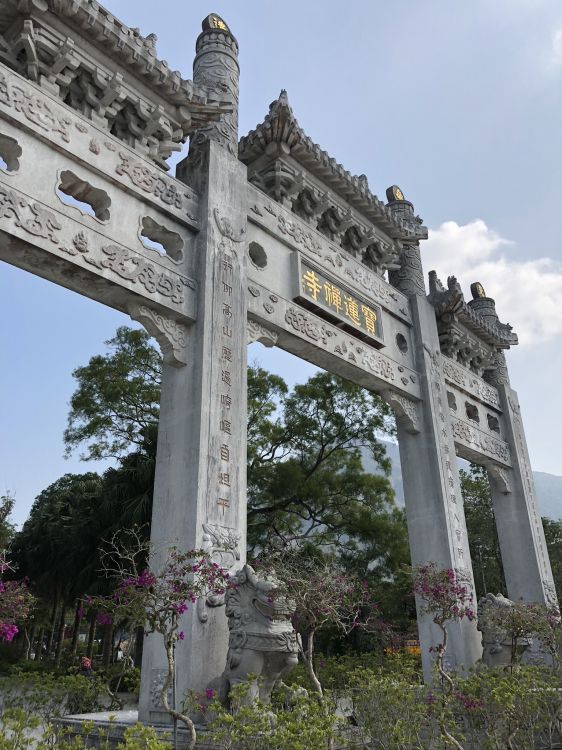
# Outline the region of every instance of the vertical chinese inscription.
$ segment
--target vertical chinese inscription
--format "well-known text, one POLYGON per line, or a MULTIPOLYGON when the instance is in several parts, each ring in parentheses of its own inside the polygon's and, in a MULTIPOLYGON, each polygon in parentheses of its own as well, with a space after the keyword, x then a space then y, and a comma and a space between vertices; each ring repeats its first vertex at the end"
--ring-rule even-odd
POLYGON ((218 453, 217 492, 217 505, 223 520, 232 505, 232 469, 231 465, 232 443, 232 420, 231 413, 233 402, 233 383, 237 374, 232 371, 233 355, 233 328, 240 325, 233 302, 234 258, 222 244, 217 257, 216 291, 220 298, 221 319, 219 327, 217 353, 220 376, 219 387, 219 423, 220 437, 218 453))
POLYGON ((444 489, 447 500, 450 531, 456 569, 465 571, 470 570, 470 562, 467 556, 468 549, 465 530, 464 511, 457 471, 453 471, 453 462, 456 462, 456 454, 454 446, 454 441, 446 413, 446 408, 443 395, 445 391, 440 362, 440 357, 430 354, 431 362, 430 368, 431 372, 432 399, 438 424, 438 435, 440 450, 440 459, 442 466, 441 474, 444 482, 444 489))

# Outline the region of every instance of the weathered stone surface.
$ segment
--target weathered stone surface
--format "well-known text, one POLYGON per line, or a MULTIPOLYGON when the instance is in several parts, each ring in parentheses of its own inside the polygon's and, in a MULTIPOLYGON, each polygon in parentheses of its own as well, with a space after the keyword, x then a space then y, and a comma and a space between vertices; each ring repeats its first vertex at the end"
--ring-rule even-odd
MULTIPOLYGON (((198 262, 196 273, 200 292, 196 323, 187 331, 187 365, 181 369, 164 366, 154 501, 152 538, 159 550, 177 542, 185 549, 202 547, 209 526, 219 527, 240 540, 235 564, 243 564, 245 556, 246 499, 246 301, 247 293, 245 239, 246 215, 244 199, 245 167, 213 140, 207 142, 205 159, 192 179, 200 181, 202 197, 201 228, 196 247, 198 262)), ((222 672, 227 648, 227 623, 222 608, 209 608, 204 619, 191 609, 182 627, 186 639, 178 644, 178 695, 189 687, 200 691, 222 672)), ((155 674, 166 665, 163 647, 154 637, 145 642, 142 673, 155 674)), ((145 720, 165 720, 164 716, 150 703, 150 683, 147 679, 142 685, 140 715, 145 720)))

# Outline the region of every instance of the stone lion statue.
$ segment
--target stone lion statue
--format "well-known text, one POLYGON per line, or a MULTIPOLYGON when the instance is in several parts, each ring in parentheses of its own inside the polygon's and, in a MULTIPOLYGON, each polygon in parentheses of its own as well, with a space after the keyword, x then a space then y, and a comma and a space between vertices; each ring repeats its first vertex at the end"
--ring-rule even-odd
MULTIPOLYGON (((488 667, 506 667, 511 664, 512 654, 512 642, 509 633, 501 627, 502 617, 502 610, 514 607, 515 603, 500 593, 496 595, 488 594, 478 602, 478 628, 482 633, 482 641, 483 651, 482 660, 488 667)), ((531 646, 531 639, 522 639, 517 648, 517 657, 531 646)))
POLYGON ((250 565, 245 565, 233 578, 235 587, 227 591, 225 599, 225 612, 228 618, 229 634, 229 646, 225 669, 219 680, 208 686, 218 692, 219 701, 227 704, 230 691, 234 685, 248 681, 248 675, 253 675, 257 678, 251 682, 248 700, 252 701, 258 698, 265 703, 269 703, 273 689, 298 663, 298 638, 291 621, 295 606, 279 593, 279 585, 273 576, 263 579, 259 578, 250 565))

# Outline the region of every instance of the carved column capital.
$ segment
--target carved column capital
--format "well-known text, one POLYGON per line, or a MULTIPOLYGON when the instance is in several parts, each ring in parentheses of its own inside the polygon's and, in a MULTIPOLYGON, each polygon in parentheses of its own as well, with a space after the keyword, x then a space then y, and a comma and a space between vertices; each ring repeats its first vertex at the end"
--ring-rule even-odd
POLYGON ((143 325, 150 335, 156 338, 161 349, 164 362, 175 367, 181 367, 187 364, 187 327, 144 304, 132 303, 127 307, 130 317, 143 325))

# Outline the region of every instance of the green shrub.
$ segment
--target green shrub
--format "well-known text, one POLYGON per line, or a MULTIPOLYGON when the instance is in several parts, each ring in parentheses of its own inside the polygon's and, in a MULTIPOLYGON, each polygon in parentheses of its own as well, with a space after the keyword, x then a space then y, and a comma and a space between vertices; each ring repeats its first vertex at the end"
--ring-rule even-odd
POLYGON ((223 750, 329 750, 333 745, 334 738, 342 739, 340 722, 336 716, 333 702, 316 694, 310 696, 304 691, 286 689, 277 692, 271 705, 265 705, 259 701, 248 702, 248 684, 242 684, 234 687, 231 693, 231 708, 226 710, 217 700, 206 708, 210 719, 209 732, 205 739, 217 744, 223 750))
POLYGON ((26 673, 14 669, 10 677, 0 678, 0 692, 2 696, 4 709, 23 707, 31 714, 38 717, 46 723, 65 714, 84 713, 100 710, 99 696, 105 692, 105 684, 96 678, 89 678, 79 675, 58 676, 52 673, 26 673))

